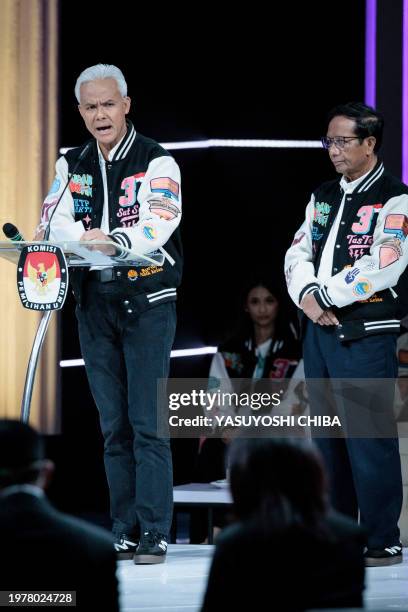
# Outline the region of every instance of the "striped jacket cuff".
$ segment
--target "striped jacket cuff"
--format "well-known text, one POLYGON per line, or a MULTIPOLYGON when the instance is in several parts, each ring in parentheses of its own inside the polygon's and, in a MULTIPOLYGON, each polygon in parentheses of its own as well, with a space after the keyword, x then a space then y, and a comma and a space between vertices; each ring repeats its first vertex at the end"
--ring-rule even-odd
POLYGON ((333 303, 331 299, 328 294, 327 289, 324 285, 322 288, 321 288, 313 294, 320 307, 324 310, 326 310, 332 307, 333 303))
POLYGON ((300 304, 304 296, 310 293, 312 293, 320 289, 320 286, 316 283, 309 283, 309 284, 305 286, 302 290, 299 295, 299 304, 300 304))
POLYGON ((175 297, 177 296, 176 287, 171 287, 173 288, 167 288, 153 293, 147 294, 146 295, 147 298, 150 304, 157 301, 175 297))
POLYGON ((117 243, 118 244, 126 248, 131 249, 131 242, 128 236, 124 233, 120 232, 116 232, 116 233, 108 235, 110 239, 117 243))

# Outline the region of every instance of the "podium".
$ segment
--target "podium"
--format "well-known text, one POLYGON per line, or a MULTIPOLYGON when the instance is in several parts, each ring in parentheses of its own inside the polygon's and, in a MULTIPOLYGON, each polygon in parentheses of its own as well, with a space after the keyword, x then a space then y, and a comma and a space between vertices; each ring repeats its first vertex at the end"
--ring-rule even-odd
MULTIPOLYGON (((22 251, 26 247, 33 247, 33 251, 37 253, 45 252, 48 247, 58 247, 63 251, 68 268, 96 269, 108 267, 127 267, 138 268, 163 265, 165 257, 160 249, 146 255, 142 255, 111 241, 70 242, 26 241, 1 241, 0 246, 0 257, 17 265, 22 251)), ((31 400, 38 360, 52 314, 55 309, 44 309, 34 339, 26 373, 25 382, 21 406, 21 421, 25 423, 29 422, 31 400)))

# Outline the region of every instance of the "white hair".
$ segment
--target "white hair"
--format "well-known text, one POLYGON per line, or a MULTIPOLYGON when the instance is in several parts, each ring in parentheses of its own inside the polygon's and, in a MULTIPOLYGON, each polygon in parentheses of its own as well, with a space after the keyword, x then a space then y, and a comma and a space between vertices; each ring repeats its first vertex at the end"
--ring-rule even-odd
POLYGON ((127 84, 121 70, 117 67, 113 65, 101 64, 102 63, 86 68, 79 76, 76 82, 75 89, 75 96, 80 104, 80 88, 83 83, 101 79, 112 78, 116 80, 120 94, 124 97, 127 96, 127 84))

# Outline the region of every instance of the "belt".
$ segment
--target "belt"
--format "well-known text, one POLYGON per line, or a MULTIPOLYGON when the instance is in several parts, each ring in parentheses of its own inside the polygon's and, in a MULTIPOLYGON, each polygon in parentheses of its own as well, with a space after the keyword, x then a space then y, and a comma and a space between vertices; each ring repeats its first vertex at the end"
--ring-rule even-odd
POLYGON ((122 274, 120 270, 116 270, 113 268, 104 268, 102 269, 89 271, 88 276, 89 281, 97 281, 103 283, 109 282, 121 279, 122 274))

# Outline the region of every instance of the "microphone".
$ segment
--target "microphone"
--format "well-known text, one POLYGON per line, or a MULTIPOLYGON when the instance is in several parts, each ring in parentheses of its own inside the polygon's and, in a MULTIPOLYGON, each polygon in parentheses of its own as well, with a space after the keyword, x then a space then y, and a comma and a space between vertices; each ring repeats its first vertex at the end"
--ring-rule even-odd
POLYGON ((3 226, 3 231, 6 237, 12 241, 15 242, 24 241, 23 237, 20 233, 16 226, 11 223, 5 223, 3 226))
POLYGON ((54 207, 48 223, 47 227, 45 231, 43 240, 48 240, 51 228, 51 222, 57 208, 70 182, 72 177, 75 173, 79 165, 88 153, 92 145, 92 141, 90 141, 82 150, 71 173, 68 174, 68 179, 61 194, 56 203, 54 207))

